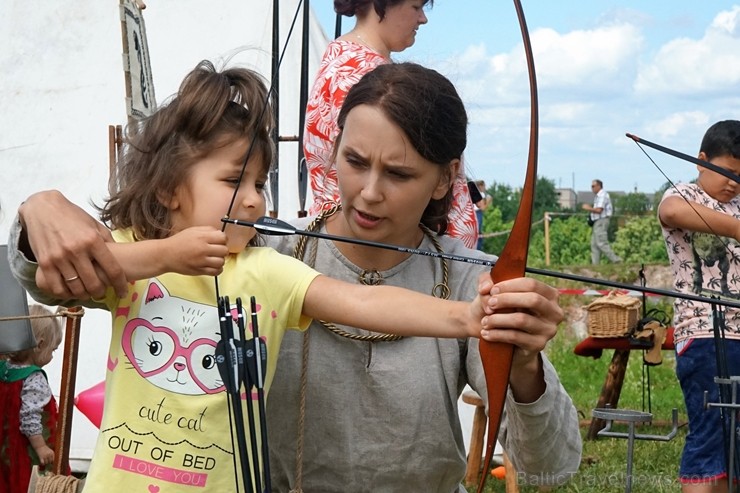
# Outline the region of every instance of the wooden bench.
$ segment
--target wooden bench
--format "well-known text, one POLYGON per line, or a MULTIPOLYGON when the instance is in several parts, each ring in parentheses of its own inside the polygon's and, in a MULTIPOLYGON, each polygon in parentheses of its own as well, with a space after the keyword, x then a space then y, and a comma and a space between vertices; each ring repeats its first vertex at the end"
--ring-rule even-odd
MULTIPOLYGON (((479 395, 474 390, 466 390, 462 396, 462 401, 475 407, 466 471, 464 482, 466 486, 478 485, 479 473, 488 474, 488 471, 481 471, 481 465, 487 425, 487 417, 485 413, 485 404, 479 395)), ((504 452, 504 466, 506 470, 506 493, 519 493, 515 469, 508 459, 507 455, 504 452)))

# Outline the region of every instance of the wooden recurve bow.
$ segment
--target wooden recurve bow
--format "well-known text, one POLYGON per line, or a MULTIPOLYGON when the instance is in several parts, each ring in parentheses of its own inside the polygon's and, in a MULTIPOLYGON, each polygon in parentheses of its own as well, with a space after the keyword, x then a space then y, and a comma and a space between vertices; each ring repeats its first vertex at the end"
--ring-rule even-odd
MULTIPOLYGON (((514 0, 521 31, 527 64, 530 86, 530 104, 531 108, 528 164, 519 207, 509 238, 491 272, 491 277, 495 283, 524 276, 526 267, 537 173, 538 139, 538 104, 536 78, 531 43, 522 6, 520 0, 514 0)), ((480 340, 480 353, 484 371, 488 396, 488 430, 483 469, 477 493, 482 493, 488 474, 502 417, 513 356, 514 347, 510 344, 480 340)))

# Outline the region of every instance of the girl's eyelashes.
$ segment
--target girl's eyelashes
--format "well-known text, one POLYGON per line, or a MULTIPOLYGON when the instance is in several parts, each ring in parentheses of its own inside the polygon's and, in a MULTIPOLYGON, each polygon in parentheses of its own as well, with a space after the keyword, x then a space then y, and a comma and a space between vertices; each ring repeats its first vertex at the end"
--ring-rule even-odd
MULTIPOLYGON (((231 176, 233 177, 224 178, 223 182, 234 188, 244 186, 250 181, 248 176, 231 176)), ((255 180, 254 185, 255 189, 261 192, 265 190, 267 181, 268 181, 267 176, 261 176, 259 179, 255 180)))
POLYGON ((262 192, 266 190, 267 186, 268 179, 268 175, 263 173, 260 173, 255 182, 255 187, 258 191, 262 192))

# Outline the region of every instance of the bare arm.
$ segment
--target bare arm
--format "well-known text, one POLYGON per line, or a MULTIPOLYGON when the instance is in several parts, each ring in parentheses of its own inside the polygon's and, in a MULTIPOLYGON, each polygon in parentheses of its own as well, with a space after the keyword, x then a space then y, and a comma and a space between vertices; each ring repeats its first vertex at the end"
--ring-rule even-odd
POLYGON ((471 302, 442 300, 420 293, 390 286, 364 286, 346 283, 320 275, 311 284, 304 300, 304 314, 311 317, 376 331, 413 336, 448 337, 481 337, 487 340, 511 343, 517 347, 513 364, 514 383, 524 399, 541 394, 542 386, 532 384, 536 382, 543 383, 539 352, 554 335, 563 316, 557 302, 557 290, 532 279, 517 279, 495 285, 484 276, 479 281, 479 296, 471 302))
MULTIPOLYGON (((185 275, 207 275, 214 276, 221 273, 228 251, 226 244, 226 235, 221 231, 208 227, 191 227, 171 237, 163 239, 138 241, 129 243, 106 243, 105 246, 123 271, 126 278, 133 281, 157 276, 169 272, 173 272, 185 275)), ((40 286, 44 282, 45 271, 40 268, 37 272, 37 282, 40 286)))
POLYGON ((405 289, 388 286, 364 286, 339 281, 321 274, 311 283, 305 297, 302 313, 310 317, 375 331, 408 336, 453 337, 480 337, 484 313, 480 305, 486 301, 476 299, 472 303, 444 300, 405 289))
POLYGON ((129 280, 137 280, 152 277, 169 272, 173 272, 185 275, 205 275, 214 276, 221 273, 228 253, 225 233, 211 227, 190 227, 166 239, 138 241, 131 243, 120 243, 108 244, 109 249, 121 266, 129 280))
POLYGON ((690 202, 680 197, 672 196, 664 199, 659 206, 659 218, 662 224, 667 227, 714 234, 721 236, 733 238, 740 240, 740 222, 731 215, 725 214, 706 207, 695 202, 690 202))
POLYGON ((36 260, 45 274, 46 284, 38 286, 59 299, 84 299, 103 296, 108 285, 112 285, 121 296, 126 293, 126 279, 121 268, 106 246, 112 239, 108 230, 83 210, 70 202, 58 191, 52 190, 37 193, 31 196, 20 206, 18 211, 23 231, 20 243, 21 251, 31 260, 36 260), (76 277, 80 278, 69 282, 64 281, 76 277))
POLYGON ((486 210, 491 204, 493 200, 489 195, 484 195, 482 199, 478 201, 475 205, 482 211, 486 210))

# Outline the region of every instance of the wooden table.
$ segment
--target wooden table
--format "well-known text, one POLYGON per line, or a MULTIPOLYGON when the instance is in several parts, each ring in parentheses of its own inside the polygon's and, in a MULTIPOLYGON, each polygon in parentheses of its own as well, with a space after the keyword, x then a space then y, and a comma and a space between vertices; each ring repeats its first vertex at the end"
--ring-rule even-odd
MULTIPOLYGON (((644 346, 638 343, 632 343, 629 337, 609 338, 597 338, 587 337, 574 348, 574 354, 581 356, 588 356, 599 359, 605 349, 613 349, 614 353, 597 403, 596 408, 612 407, 617 409, 629 357, 631 350, 645 350, 644 346)), ((597 432, 605 426, 605 420, 593 418, 586 438, 590 440, 596 439, 597 432)), ((667 329, 666 339, 662 345, 662 350, 674 350, 673 327, 667 329)))

